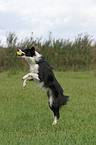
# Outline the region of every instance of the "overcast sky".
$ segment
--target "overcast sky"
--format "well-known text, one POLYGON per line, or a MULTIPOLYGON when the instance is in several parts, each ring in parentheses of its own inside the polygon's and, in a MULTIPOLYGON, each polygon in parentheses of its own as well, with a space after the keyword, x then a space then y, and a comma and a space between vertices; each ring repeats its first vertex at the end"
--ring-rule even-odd
POLYGON ((89 33, 87 34, 94 36, 92 37, 96 37, 96 0, 0 0, 0 39, 4 45, 6 39, 5 39, 8 32, 15 32, 18 36, 21 40, 21 38, 30 37, 32 31, 35 34, 33 35, 35 38, 39 37, 40 39, 41 35, 43 39, 47 39, 51 30, 52 34, 52 38, 59 39, 64 38, 62 39, 67 39, 74 40, 77 35, 81 33, 89 33))

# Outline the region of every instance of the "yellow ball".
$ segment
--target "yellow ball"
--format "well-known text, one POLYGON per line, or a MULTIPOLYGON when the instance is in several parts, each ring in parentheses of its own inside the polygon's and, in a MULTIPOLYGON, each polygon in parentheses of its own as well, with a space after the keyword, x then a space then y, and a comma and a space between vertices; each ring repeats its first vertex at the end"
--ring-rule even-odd
POLYGON ((17 52, 17 55, 20 56, 23 54, 21 52, 17 52))

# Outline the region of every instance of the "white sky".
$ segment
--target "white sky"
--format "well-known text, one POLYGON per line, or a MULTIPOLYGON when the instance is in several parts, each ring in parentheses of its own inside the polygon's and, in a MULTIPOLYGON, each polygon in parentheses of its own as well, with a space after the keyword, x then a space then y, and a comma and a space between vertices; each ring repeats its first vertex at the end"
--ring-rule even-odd
POLYGON ((74 40, 77 35, 81 33, 86 33, 96 38, 96 0, 0 0, 0 39, 3 44, 5 43, 8 32, 14 32, 18 35, 19 39, 31 36, 31 32, 34 32, 33 36, 36 38, 40 38, 42 36, 43 39, 47 39, 51 30, 52 34, 52 38, 59 39, 67 39, 74 40))

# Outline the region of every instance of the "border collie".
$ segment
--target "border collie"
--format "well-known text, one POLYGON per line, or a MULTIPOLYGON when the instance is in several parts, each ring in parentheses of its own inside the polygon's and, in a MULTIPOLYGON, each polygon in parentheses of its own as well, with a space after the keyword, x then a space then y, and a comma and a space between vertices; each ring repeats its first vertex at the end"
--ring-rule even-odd
POLYGON ((60 116, 59 114, 59 110, 62 105, 66 105, 66 104, 69 99, 69 97, 64 95, 63 93, 63 89, 62 88, 56 79, 52 70, 52 68, 48 63, 43 56, 36 51, 34 47, 30 48, 32 49, 29 48, 22 50, 21 49, 17 50, 16 55, 22 58, 25 58, 28 63, 30 67, 30 73, 29 73, 23 77, 24 82, 23 83, 23 87, 27 86, 26 85, 27 80, 29 80, 33 79, 40 87, 41 89, 42 87, 46 88, 48 97, 49 106, 52 111, 53 111, 54 115, 54 120, 53 125, 55 125, 60 116))

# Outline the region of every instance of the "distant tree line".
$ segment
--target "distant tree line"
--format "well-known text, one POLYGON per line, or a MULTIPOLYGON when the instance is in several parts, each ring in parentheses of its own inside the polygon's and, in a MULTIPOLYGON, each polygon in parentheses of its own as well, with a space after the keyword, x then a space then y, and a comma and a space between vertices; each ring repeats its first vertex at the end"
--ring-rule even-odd
POLYGON ((15 33, 13 33, 9 32, 9 33, 6 39, 7 45, 6 47, 0 46, 0 71, 9 70, 10 70, 14 72, 18 70, 27 69, 29 69, 28 65, 24 59, 19 59, 16 55, 16 50, 20 48, 21 49, 22 49, 28 46, 30 47, 35 46, 37 51, 38 51, 43 54, 48 62, 57 70, 64 70, 64 71, 68 70, 72 70, 74 71, 79 70, 83 70, 96 69, 96 44, 92 44, 94 40, 93 41, 92 37, 87 34, 83 35, 84 34, 79 34, 73 43, 71 40, 60 39, 54 40, 56 39, 52 39, 51 35, 51 31, 49 34, 49 39, 47 40, 42 40, 42 36, 41 38, 36 38, 36 40, 33 36, 33 32, 30 38, 26 38, 22 40, 19 43, 18 38, 15 33))

